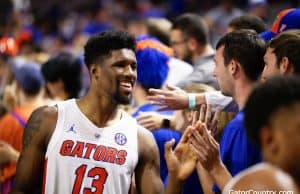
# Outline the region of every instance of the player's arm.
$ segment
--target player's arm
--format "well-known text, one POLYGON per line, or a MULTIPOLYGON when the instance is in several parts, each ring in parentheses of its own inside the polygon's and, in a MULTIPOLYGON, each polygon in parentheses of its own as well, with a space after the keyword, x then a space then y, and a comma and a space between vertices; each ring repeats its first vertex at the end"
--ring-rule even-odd
POLYGON ((51 136, 56 123, 57 116, 57 112, 56 108, 52 107, 41 107, 34 111, 30 117, 26 127, 25 126, 23 137, 23 148, 18 161, 14 187, 13 188, 11 194, 18 194, 33 193, 37 192, 41 193, 42 182, 43 178, 43 173, 45 154, 49 140, 51 136))
POLYGON ((153 136, 149 131, 141 127, 138 130, 138 144, 139 160, 135 172, 136 185, 137 193, 142 194, 154 194, 163 193, 163 185, 160 176, 160 172, 159 155, 157 146, 153 136))

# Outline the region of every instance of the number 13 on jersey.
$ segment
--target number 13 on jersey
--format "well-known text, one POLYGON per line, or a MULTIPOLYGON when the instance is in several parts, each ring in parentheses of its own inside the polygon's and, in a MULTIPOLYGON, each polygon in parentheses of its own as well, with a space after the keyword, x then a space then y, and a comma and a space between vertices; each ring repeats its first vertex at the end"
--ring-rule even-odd
POLYGON ((89 170, 87 172, 87 165, 82 165, 78 167, 75 172, 76 177, 75 180, 73 187, 72 194, 79 194, 82 186, 83 181, 86 176, 93 179, 92 181, 91 188, 86 188, 88 187, 83 188, 83 194, 101 194, 103 193, 104 185, 106 181, 108 175, 107 171, 103 168, 97 167, 92 168, 89 170))

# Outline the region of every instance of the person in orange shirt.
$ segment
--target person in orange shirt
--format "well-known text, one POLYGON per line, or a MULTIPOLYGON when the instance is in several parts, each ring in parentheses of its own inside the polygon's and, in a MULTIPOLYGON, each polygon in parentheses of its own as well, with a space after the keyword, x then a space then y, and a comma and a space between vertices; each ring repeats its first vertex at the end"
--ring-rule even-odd
POLYGON ((30 115, 35 109, 41 106, 46 104, 43 96, 42 89, 44 84, 44 80, 40 69, 40 65, 22 59, 20 60, 16 60, 12 65, 12 72, 15 78, 15 79, 12 83, 10 90, 15 98, 16 100, 16 104, 14 108, 9 112, 2 117, 0 121, 0 153, 1 157, 0 164, 0 175, 1 191, 0 193, 5 194, 9 192, 11 187, 13 183, 14 177, 16 170, 16 163, 18 159, 20 150, 22 149, 22 142, 23 130, 30 115))

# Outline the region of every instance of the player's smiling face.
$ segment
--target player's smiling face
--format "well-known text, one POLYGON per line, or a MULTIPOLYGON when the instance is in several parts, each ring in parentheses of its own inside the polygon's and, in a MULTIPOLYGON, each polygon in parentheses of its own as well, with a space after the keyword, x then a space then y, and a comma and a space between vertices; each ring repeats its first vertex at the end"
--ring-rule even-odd
POLYGON ((118 49, 120 50, 115 50, 111 52, 110 56, 106 59, 101 69, 101 78, 98 85, 103 87, 98 89, 105 89, 105 94, 109 95, 120 104, 129 104, 132 97, 132 92, 136 81, 137 75, 137 66, 136 57, 134 51, 127 49, 118 49))

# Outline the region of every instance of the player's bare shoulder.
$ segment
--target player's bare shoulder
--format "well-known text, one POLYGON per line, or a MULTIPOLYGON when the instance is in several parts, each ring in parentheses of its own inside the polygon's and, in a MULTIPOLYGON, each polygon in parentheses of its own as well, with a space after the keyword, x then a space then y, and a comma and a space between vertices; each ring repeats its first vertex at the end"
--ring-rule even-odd
POLYGON ((139 157, 147 155, 152 157, 157 154, 158 154, 158 150, 154 137, 150 131, 141 126, 138 126, 138 131, 137 129, 138 137, 138 143, 139 157))
POLYGON ((155 143, 154 137, 153 136, 151 132, 143 127, 139 125, 138 126, 138 131, 137 129, 138 139, 138 143, 141 144, 150 144, 155 143))
POLYGON ((57 107, 55 106, 42 106, 44 107, 37 108, 31 115, 24 130, 23 141, 23 148, 26 148, 29 143, 33 138, 36 139, 44 139, 41 141, 45 144, 42 146, 47 146, 47 145, 54 130, 56 125, 58 113, 57 112, 57 107))

